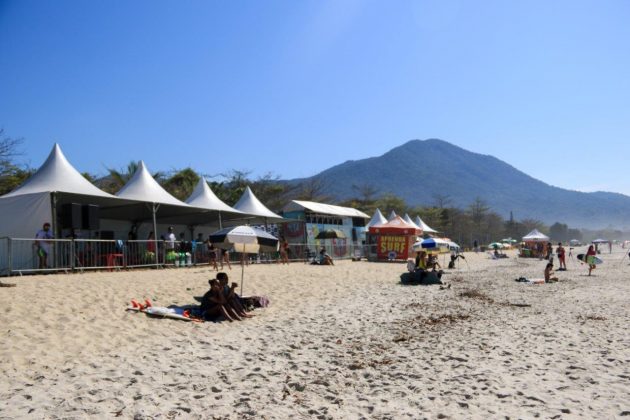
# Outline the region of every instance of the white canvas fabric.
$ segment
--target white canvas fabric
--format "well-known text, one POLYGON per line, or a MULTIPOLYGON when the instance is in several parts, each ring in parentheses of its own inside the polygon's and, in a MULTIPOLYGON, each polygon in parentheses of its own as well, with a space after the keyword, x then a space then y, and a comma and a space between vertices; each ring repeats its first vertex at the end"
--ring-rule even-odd
POLYGON ((20 195, 47 192, 60 192, 94 196, 111 198, 115 197, 103 191, 92 184, 75 169, 68 161, 61 150, 60 146, 55 143, 47 159, 37 171, 19 187, 13 191, 2 197, 12 197, 20 195))
POLYGON ((33 238, 38 230, 42 228, 42 225, 46 222, 52 223, 51 216, 51 197, 49 192, 42 192, 41 193, 25 194, 10 197, 4 196, 0 198, 0 232, 0 236, 4 237, 19 238, 33 238))
POLYGON ((370 226, 378 225, 379 224, 383 224, 387 222, 387 220, 381 212, 380 209, 377 208, 369 223, 365 226, 367 230, 370 226))
POLYGON ((241 213, 241 212, 229 206, 219 199, 208 185, 205 179, 201 178, 186 202, 188 204, 195 207, 219 211, 222 211, 236 213, 241 213))
POLYGON ((416 216, 414 223, 422 229, 424 233, 437 233, 437 231, 428 226, 419 216, 416 216))
POLYGON ((403 219, 403 220, 413 226, 414 226, 419 229, 423 230, 421 226, 416 224, 410 217, 406 212, 403 218, 403 219))
POLYGON ((143 161, 141 161, 139 167, 132 177, 116 195, 117 197, 132 200, 154 203, 167 204, 186 207, 190 207, 187 204, 175 198, 160 186, 151 175, 143 161))
POLYGON ((397 216, 398 217, 394 210, 392 210, 387 220, 390 221, 394 220, 397 216))
POLYGON ((548 242, 550 238, 547 236, 543 234, 536 229, 535 229, 521 239, 525 242, 548 242))
POLYGON ((333 205, 309 201, 293 200, 283 208, 284 212, 294 211, 298 210, 307 209, 315 213, 329 215, 352 217, 369 218, 368 215, 354 208, 333 205))
POLYGON ((399 216, 395 216, 394 218, 381 224, 371 225, 370 228, 394 228, 407 229, 414 232, 416 234, 421 234, 418 231, 419 228, 413 224, 408 224, 403 218, 399 216))
POLYGON ((261 203, 248 186, 241 197, 238 202, 232 207, 242 212, 250 215, 257 216, 265 218, 272 218, 282 220, 283 218, 270 210, 261 203))

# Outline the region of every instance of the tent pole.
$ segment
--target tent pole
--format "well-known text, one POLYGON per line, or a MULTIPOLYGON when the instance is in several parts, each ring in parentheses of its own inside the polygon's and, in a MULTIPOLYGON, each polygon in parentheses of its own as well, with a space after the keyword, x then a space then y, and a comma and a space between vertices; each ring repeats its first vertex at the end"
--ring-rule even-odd
MULTIPOLYGON (((59 238, 61 234, 61 230, 59 228, 57 221, 57 196, 56 192, 52 192, 51 196, 52 204, 51 215, 52 219, 51 221, 52 225, 53 237, 55 238, 59 238)), ((53 245, 53 264, 56 268, 56 251, 57 247, 55 242, 53 245)))
POLYGON ((244 261, 245 260, 241 261, 241 269, 242 267, 241 274, 241 297, 245 296, 244 295, 243 289, 244 273, 244 268, 245 264, 244 261))
POLYGON ((219 210, 218 214, 219 218, 219 230, 223 229, 222 224, 221 212, 219 210))
POLYGON ((155 256, 154 256, 156 267, 159 266, 158 252, 157 235, 157 230, 156 213, 159 206, 155 203, 152 203, 152 216, 153 220, 154 238, 154 242, 155 256))

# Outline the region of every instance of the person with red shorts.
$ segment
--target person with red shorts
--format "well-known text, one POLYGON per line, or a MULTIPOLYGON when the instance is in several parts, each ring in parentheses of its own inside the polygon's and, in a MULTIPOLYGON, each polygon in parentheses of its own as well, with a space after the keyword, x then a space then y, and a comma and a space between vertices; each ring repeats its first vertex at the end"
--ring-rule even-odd
POLYGON ((556 251, 557 257, 558 255, 559 265, 559 270, 557 271, 566 271, 565 250, 563 246, 562 247, 562 242, 559 242, 556 251))

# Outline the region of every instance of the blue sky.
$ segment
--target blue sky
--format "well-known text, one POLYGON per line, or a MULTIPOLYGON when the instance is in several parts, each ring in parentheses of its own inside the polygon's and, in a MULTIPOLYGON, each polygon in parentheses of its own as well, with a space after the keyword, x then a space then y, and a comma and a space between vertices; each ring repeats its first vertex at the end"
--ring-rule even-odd
POLYGON ((234 169, 252 171, 253 177, 271 173, 286 178, 309 176, 343 161, 377 156, 412 139, 439 138, 475 152, 492 155, 539 179, 560 187, 585 191, 604 190, 630 194, 630 173, 627 162, 630 155, 630 11, 629 1, 379 1, 60 1, 0 0, 0 125, 8 136, 25 138, 23 161, 39 167, 56 141, 77 169, 103 175, 107 168, 124 168, 130 160, 143 159, 151 171, 190 168, 213 176, 234 169))

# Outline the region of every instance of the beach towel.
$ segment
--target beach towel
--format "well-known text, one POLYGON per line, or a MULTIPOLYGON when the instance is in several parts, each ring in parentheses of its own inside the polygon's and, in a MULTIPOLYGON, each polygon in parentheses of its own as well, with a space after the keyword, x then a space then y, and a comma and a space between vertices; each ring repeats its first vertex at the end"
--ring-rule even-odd
POLYGON ((534 285, 532 284, 544 284, 545 282, 544 278, 540 279, 528 279, 524 277, 520 277, 520 278, 514 280, 517 282, 534 285))

